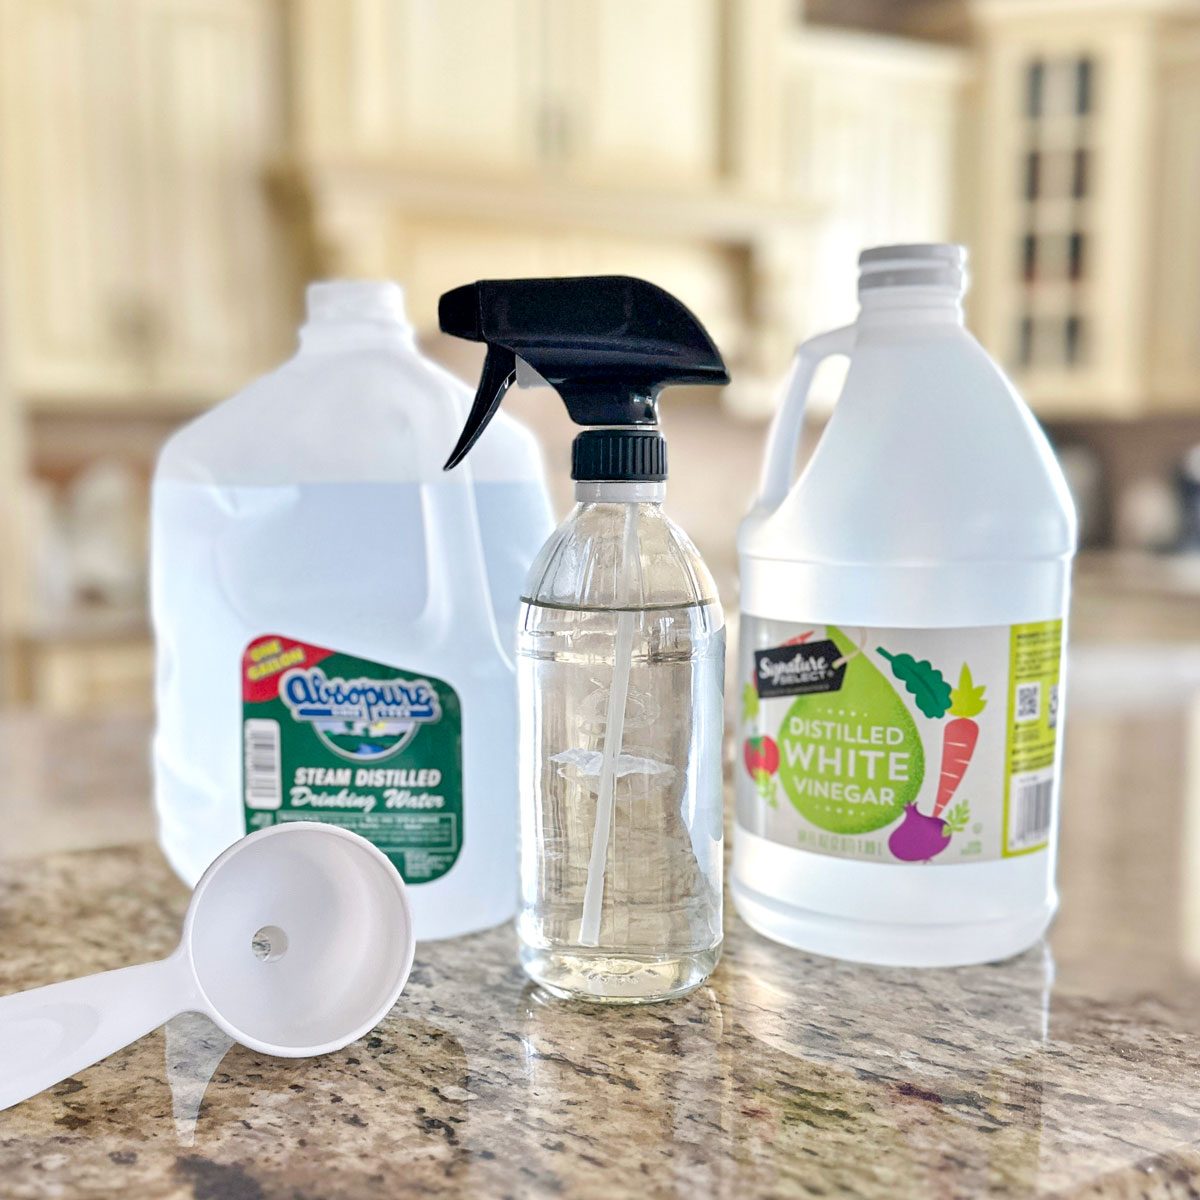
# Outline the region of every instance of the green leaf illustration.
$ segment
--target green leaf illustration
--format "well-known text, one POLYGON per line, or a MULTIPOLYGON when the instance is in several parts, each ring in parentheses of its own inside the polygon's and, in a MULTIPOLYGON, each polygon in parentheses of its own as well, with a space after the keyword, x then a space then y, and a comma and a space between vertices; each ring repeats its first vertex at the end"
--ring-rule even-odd
POLYGON ((944 818, 946 826, 952 833, 959 833, 966 829, 970 821, 970 810, 968 801, 964 799, 953 805, 944 818))
POLYGON ((927 660, 917 660, 907 653, 893 654, 882 647, 877 647, 877 652, 890 662, 894 676, 904 684, 908 692, 913 695, 918 708, 925 716, 935 719, 943 717, 951 704, 951 688, 939 670, 927 660))
POLYGON ((752 722, 757 719, 760 707, 760 701, 756 686, 751 682, 744 685, 742 692, 742 722, 752 722))
POLYGON ((953 703, 950 712, 952 716, 973 718, 979 715, 987 705, 985 697, 986 687, 982 685, 975 685, 968 665, 964 663, 961 669, 957 687, 952 690, 951 695, 953 703))
POLYGON ((772 808, 777 807, 776 796, 776 783, 770 773, 762 769, 755 771, 755 778, 758 794, 772 808))

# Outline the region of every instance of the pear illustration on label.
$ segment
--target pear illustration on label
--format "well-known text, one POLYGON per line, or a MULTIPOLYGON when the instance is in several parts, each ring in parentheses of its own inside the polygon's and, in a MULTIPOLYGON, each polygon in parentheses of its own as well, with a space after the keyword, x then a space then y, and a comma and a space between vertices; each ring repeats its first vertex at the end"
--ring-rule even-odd
POLYGON ((865 834, 892 824, 917 797, 925 772, 924 750, 913 717, 889 680, 842 631, 830 625, 826 633, 845 660, 845 677, 838 691, 798 696, 786 713, 777 737, 781 756, 778 778, 789 800, 801 815, 820 829, 843 835, 865 834))

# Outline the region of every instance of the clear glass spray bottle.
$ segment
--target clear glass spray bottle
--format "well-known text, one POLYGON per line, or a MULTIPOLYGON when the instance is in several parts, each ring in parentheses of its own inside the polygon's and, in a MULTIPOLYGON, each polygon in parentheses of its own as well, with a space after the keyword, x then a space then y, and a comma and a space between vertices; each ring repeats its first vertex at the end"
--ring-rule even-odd
POLYGON ((560 393, 576 423, 593 426, 577 435, 571 457, 577 504, 539 553, 523 597, 518 642, 521 893, 518 920, 522 963, 531 977, 557 995, 610 1002, 643 1003, 679 995, 702 983, 718 962, 722 933, 722 772, 724 619, 712 577, 689 538, 663 513, 667 446, 657 427, 656 394, 671 383, 727 383, 720 355, 695 317, 669 294, 642 281, 620 277, 499 281, 469 285, 444 295, 439 314, 444 331, 489 343, 476 405, 448 466, 462 460, 524 363, 560 393))

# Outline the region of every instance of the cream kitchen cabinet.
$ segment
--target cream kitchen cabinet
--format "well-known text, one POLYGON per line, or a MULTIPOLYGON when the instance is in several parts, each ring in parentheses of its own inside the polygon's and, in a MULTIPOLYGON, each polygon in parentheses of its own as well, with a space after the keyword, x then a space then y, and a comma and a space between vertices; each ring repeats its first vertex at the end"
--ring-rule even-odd
POLYGON ((558 97, 555 152, 567 174, 582 181, 632 186, 709 183, 718 175, 721 113, 720 3, 710 0, 547 0, 550 43, 559 49, 547 57, 552 93, 558 97))
POLYGON ((116 6, 99 0, 5 0, 0 7, 0 196, 6 216, 1 247, 7 330, 4 344, 13 388, 71 392, 95 388, 116 393, 133 387, 139 376, 137 345, 147 318, 138 272, 137 232, 145 225, 144 204, 133 182, 134 146, 130 127, 134 101, 129 73, 118 66, 125 54, 116 6))
POLYGON ((1162 48, 1159 98, 1160 130, 1159 151, 1161 172, 1152 202, 1154 208, 1151 258, 1154 283, 1150 297, 1148 359, 1156 408, 1195 411, 1200 390, 1200 210, 1197 198, 1200 194, 1200 21, 1187 32, 1176 31, 1162 48))
POLYGON ((953 240, 958 235, 956 161, 962 129, 962 111, 970 71, 963 50, 894 38, 804 28, 788 39, 782 71, 783 121, 781 172, 787 196, 806 198, 822 212, 806 245, 807 268, 799 278, 820 278, 821 288, 802 287, 793 302, 798 327, 806 335, 853 320, 857 312, 856 258, 861 247, 882 244, 953 240))
POLYGON ((28 678, 17 694, 24 703, 31 704, 43 712, 65 717, 78 717, 87 714, 125 712, 148 713, 153 707, 154 653, 149 635, 143 633, 120 635, 109 634, 93 639, 32 639, 16 648, 28 678))
POLYGON ((278 361, 291 344, 294 312, 302 281, 291 273, 285 235, 272 208, 264 183, 265 165, 279 151, 283 125, 284 94, 278 68, 281 36, 272 0, 143 0, 138 25, 142 48, 141 75, 149 253, 146 283, 158 324, 151 324, 151 385, 160 393, 218 399, 278 361))
POLYGON ((404 166, 449 173, 518 172, 532 165, 538 154, 540 92, 543 60, 541 0, 338 0, 292 0, 291 45, 296 154, 309 159, 402 157, 404 166))
POLYGON ((291 49, 295 99, 296 156, 304 161, 389 160, 405 171, 446 176, 526 176, 547 173, 571 180, 614 187, 668 183, 684 185, 714 178, 719 165, 720 38, 724 0, 362 0, 292 0, 291 49))
POLYGON ((0 0, 0 200, 6 211, 0 270, 9 322, 5 346, 12 387, 26 402, 54 404, 133 403, 216 398, 277 356, 281 347, 280 315, 287 313, 275 228, 262 188, 263 166, 278 149, 283 117, 278 70, 278 10, 266 0, 0 0))

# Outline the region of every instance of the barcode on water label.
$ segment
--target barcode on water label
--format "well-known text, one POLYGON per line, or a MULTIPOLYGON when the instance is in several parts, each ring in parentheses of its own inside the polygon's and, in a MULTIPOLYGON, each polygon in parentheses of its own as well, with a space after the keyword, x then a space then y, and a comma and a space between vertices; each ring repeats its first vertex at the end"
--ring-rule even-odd
POLYGON ((1054 778, 1054 769, 1050 769, 1013 776, 1011 780, 1008 840, 1009 852, 1029 849, 1042 845, 1047 839, 1051 825, 1054 778))
POLYGON ((244 722, 244 799, 247 808, 261 810, 280 809, 282 802, 281 781, 280 729, 278 721, 271 719, 249 719, 244 722))

